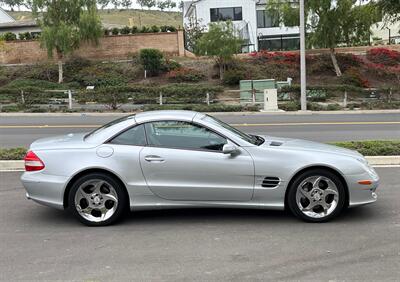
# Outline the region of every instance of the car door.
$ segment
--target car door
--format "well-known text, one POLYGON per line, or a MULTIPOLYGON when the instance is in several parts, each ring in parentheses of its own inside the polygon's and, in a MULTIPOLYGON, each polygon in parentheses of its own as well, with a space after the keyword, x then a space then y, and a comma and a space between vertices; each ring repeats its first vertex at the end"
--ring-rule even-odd
POLYGON ((247 151, 239 147, 235 154, 224 154, 222 150, 223 146, 231 141, 208 129, 199 125, 182 121, 159 121, 147 123, 145 127, 148 145, 140 152, 140 161, 143 173, 148 185, 152 192, 162 198, 172 200, 209 201, 248 201, 252 197, 254 185, 254 166, 252 158, 247 151))

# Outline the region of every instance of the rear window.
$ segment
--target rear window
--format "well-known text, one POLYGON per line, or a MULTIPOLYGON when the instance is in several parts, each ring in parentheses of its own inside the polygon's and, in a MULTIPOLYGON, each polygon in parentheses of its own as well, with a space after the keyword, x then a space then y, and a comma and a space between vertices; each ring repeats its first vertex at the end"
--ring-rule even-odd
POLYGON ((126 116, 112 121, 106 124, 101 127, 98 128, 91 132, 86 135, 85 135, 84 139, 91 137, 112 126, 130 119, 132 119, 136 116, 134 114, 132 115, 126 116))

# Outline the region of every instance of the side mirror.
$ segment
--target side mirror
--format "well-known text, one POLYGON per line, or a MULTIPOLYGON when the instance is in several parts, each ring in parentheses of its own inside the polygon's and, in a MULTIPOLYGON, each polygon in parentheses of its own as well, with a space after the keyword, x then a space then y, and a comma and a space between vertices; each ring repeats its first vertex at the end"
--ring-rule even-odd
POLYGON ((222 153, 223 152, 225 154, 233 154, 237 152, 238 150, 238 149, 235 145, 231 144, 225 144, 223 147, 222 153))

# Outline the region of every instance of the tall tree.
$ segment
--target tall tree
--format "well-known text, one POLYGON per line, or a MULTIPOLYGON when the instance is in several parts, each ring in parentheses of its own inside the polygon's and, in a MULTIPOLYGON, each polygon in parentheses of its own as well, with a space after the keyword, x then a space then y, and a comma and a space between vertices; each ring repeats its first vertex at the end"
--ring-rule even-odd
MULTIPOLYGON (((308 0, 305 4, 305 10, 307 21, 307 45, 311 47, 320 48, 329 48, 332 62, 337 76, 341 76, 342 72, 336 58, 335 49, 339 44, 344 44, 351 45, 368 43, 371 33, 371 26, 380 20, 379 13, 375 3, 371 2, 367 3, 360 3, 356 0, 308 0)), ((272 13, 277 12, 278 20, 287 26, 292 26, 299 25, 299 13, 298 6, 295 6, 287 1, 282 1, 277 0, 270 1, 266 8, 267 12, 272 13)))
POLYGON ((9 7, 10 7, 11 11, 14 11, 14 7, 19 7, 24 4, 24 1, 22 0, 1 0, 0 3, 1 5, 5 5, 9 7))
POLYGON ((84 42, 89 42, 94 44, 98 44, 98 40, 102 35, 102 27, 98 14, 95 0, 33 0, 33 11, 42 29, 42 33, 40 38, 42 47, 46 48, 48 53, 48 57, 52 58, 55 51, 59 69, 59 83, 63 83, 63 60, 67 54, 71 53, 76 49, 84 42))
POLYGON ((162 11, 164 11, 168 6, 168 5, 167 1, 164 1, 160 0, 162 1, 157 1, 157 8, 158 8, 162 11))
POLYGON ((165 1, 166 3, 166 7, 170 10, 174 9, 177 5, 176 2, 175 2, 171 0, 167 0, 165 1))
POLYGON ((137 0, 137 2, 141 7, 143 10, 143 7, 147 7, 148 9, 152 9, 151 8, 156 6, 156 0, 137 0))
POLYGON ((380 10, 381 8, 382 14, 386 20, 394 22, 396 21, 400 21, 400 1, 398 0, 379 0, 378 3, 380 10))
POLYGON ((122 0, 121 2, 121 6, 125 8, 127 11, 132 5, 133 4, 131 0, 122 0))
POLYGON ((214 59, 219 67, 220 73, 220 79, 223 79, 227 63, 233 59, 233 56, 239 52, 242 44, 244 41, 237 37, 236 32, 234 28, 233 23, 228 21, 226 22, 210 23, 208 32, 203 34, 196 42, 194 51, 196 55, 208 56, 214 58, 214 59))
POLYGON ((109 0, 97 0, 97 4, 99 5, 102 10, 107 6, 109 5, 111 1, 109 0))

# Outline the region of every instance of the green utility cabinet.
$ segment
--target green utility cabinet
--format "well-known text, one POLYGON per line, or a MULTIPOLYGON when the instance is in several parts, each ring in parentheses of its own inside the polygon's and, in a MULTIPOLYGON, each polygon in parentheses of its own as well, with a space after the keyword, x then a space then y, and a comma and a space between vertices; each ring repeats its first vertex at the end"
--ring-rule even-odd
POLYGON ((281 87, 289 85, 289 81, 275 81, 275 79, 264 79, 262 80, 240 80, 240 99, 241 103, 247 104, 252 102, 252 93, 253 89, 256 90, 255 99, 256 103, 264 103, 264 93, 263 93, 265 89, 280 89, 281 87))

